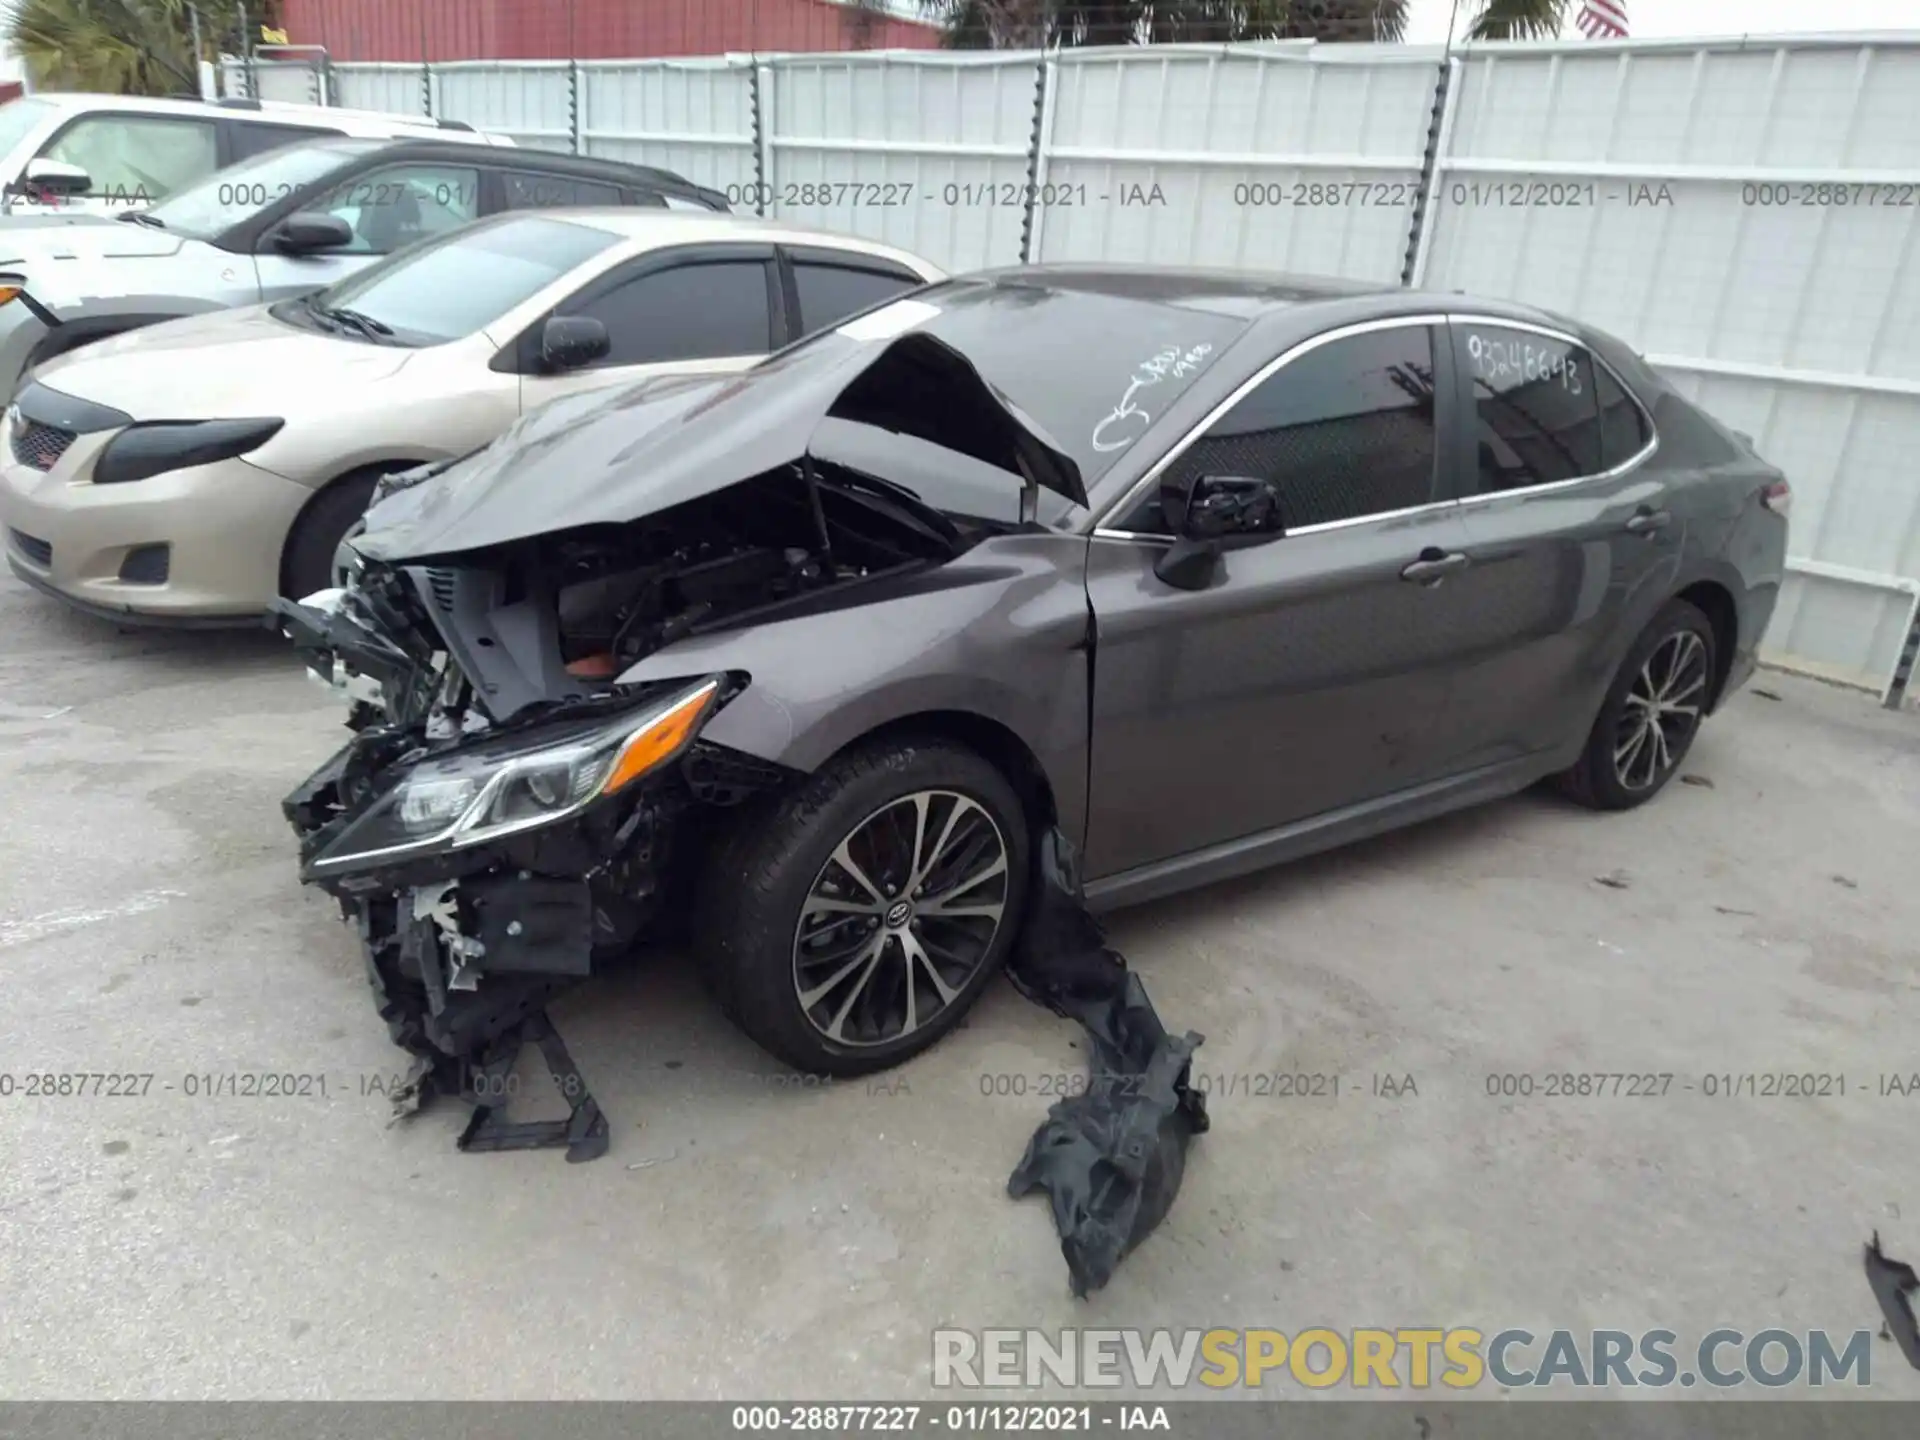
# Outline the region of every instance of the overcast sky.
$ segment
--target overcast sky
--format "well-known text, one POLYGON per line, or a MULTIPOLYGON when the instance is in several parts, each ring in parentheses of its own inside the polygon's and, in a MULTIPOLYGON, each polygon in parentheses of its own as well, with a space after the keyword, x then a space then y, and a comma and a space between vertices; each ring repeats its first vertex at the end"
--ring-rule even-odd
MULTIPOLYGON (((1920 0, 1741 0, 1626 0, 1630 38, 1855 30, 1912 30, 1920 39, 1920 0)), ((1451 0, 1411 0, 1407 40, 1416 43, 1441 43, 1446 39, 1452 7, 1451 0)), ((1570 19, 1565 32, 1567 38, 1580 38, 1570 19)))

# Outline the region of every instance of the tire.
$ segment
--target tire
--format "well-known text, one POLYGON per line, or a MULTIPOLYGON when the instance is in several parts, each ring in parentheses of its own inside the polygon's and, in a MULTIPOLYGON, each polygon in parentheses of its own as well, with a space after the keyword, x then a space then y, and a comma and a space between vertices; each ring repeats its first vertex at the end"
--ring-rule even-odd
POLYGON ((889 738, 845 751, 798 788, 744 814, 711 855, 700 879, 696 939, 708 983, 725 1012, 761 1047, 798 1071, 845 1077, 891 1068, 930 1046, 961 1020, 1004 961, 1020 923, 1027 889, 1030 836, 1023 806, 1008 779, 976 752, 939 738, 889 738), (914 909, 905 881, 916 868, 926 877, 930 900, 1000 913, 946 916, 914 909), (910 852, 916 828, 927 832, 917 865, 910 852), (850 859, 866 883, 856 880, 841 859, 850 859), (1005 868, 994 873, 994 846, 1005 868), (833 909, 808 910, 815 899, 833 909))
POLYGON ((1666 786, 1679 769, 1705 717, 1717 670, 1716 638, 1709 619, 1693 605, 1677 599, 1667 603, 1629 649, 1603 701, 1580 760, 1554 778, 1557 788, 1577 803, 1595 810, 1626 810, 1644 803, 1666 786), (1649 695, 1681 708, 1660 712, 1651 730, 1640 719, 1649 709, 1649 695))
POLYGON ((370 470, 352 473, 334 481, 308 502, 293 526, 283 553, 282 570, 283 595, 296 600, 333 585, 335 554, 347 533, 363 517, 382 470, 370 470))

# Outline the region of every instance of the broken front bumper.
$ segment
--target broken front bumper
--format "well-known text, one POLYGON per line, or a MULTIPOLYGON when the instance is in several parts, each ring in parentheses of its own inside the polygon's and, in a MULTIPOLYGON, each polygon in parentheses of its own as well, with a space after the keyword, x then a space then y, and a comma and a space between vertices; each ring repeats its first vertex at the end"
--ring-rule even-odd
POLYGON ((339 683, 351 705, 355 736, 283 801, 283 812, 301 841, 301 879, 332 893, 360 936, 374 998, 393 1040, 416 1057, 412 1074, 396 1100, 396 1113, 411 1113, 436 1095, 458 1096, 476 1107, 461 1148, 494 1149, 566 1144, 571 1160, 589 1159, 605 1150, 606 1125, 544 1013, 553 997, 653 934, 657 897, 674 883, 673 834, 702 824, 702 812, 744 797, 762 777, 742 776, 719 749, 697 743, 698 729, 737 685, 729 676, 709 676, 559 709, 528 724, 455 735, 439 720, 395 720, 422 713, 418 697, 435 686, 428 658, 411 654, 333 596, 281 609, 283 623, 318 677, 339 683), (509 1125, 501 1119, 514 1063, 527 1043, 538 1044, 573 1114, 559 1125, 509 1125))
MULTIPOLYGON (((633 873, 646 872, 649 883, 595 896, 608 880, 608 866, 584 846, 547 843, 520 854, 480 849, 437 861, 414 859, 395 871, 375 867, 330 880, 313 871, 315 840, 338 822, 339 789, 354 757, 351 743, 283 802, 286 815, 303 840, 303 880, 329 889, 358 933, 374 1001, 392 1040, 415 1058, 406 1083, 395 1097, 395 1117, 413 1113, 437 1096, 463 1100, 475 1108, 459 1147, 476 1150, 566 1145, 570 1162, 591 1159, 606 1151, 607 1124, 545 1014, 550 1001, 593 971, 596 960, 625 947, 642 927, 639 890, 650 890, 653 846, 644 838, 629 852, 633 873), (524 1125, 504 1122, 504 1104, 515 1088, 510 1076, 525 1044, 538 1044, 571 1111, 564 1123, 524 1125), (579 849, 570 866, 564 851, 579 849)), ((631 816, 629 840, 652 829, 654 810, 641 802, 631 816)))

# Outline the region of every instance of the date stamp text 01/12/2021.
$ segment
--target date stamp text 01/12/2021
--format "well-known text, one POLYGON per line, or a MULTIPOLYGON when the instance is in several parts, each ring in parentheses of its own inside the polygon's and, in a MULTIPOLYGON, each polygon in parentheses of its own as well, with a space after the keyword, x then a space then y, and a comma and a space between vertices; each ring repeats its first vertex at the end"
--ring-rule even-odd
MULTIPOLYGON (((1222 1098, 1316 1102, 1429 1099, 1513 1102, 1676 1099, 1691 1095, 1710 1100, 1920 1100, 1920 1070, 1817 1071, 1791 1069, 1702 1071, 1696 1074, 1646 1070, 1600 1071, 1500 1071, 1469 1077, 1415 1075, 1411 1072, 1342 1073, 1337 1071, 1196 1069, 1187 1078, 1193 1090, 1222 1098)), ((162 1072, 42 1069, 0 1073, 0 1101, 112 1100, 173 1097, 189 1100, 333 1100, 391 1096, 405 1087, 405 1076, 383 1072, 334 1073, 290 1070, 162 1072)), ((1138 1076, 1064 1070, 1056 1072, 981 1071, 967 1087, 982 1098, 1065 1098, 1095 1092, 1122 1093, 1141 1084, 1138 1076)), ((826 1088, 892 1097, 916 1094, 905 1078, 883 1076, 843 1081, 791 1072, 745 1075, 772 1088, 826 1088)), ((517 1094, 521 1078, 514 1074, 498 1080, 503 1098, 517 1094)), ((742 1075, 731 1071, 717 1077, 685 1073, 682 1080, 735 1081, 742 1075)))
MULTIPOLYGON (((772 184, 751 182, 727 185, 722 192, 730 205, 796 208, 896 208, 916 204, 957 209, 1091 208, 1100 207, 1171 209, 1176 198, 1159 182, 1068 182, 1037 184, 1017 182, 950 182, 934 188, 906 182, 855 182, 815 181, 772 184)), ((1232 205, 1241 208, 1340 208, 1356 206, 1409 209, 1418 197, 1418 183, 1411 181, 1273 181, 1236 183, 1231 192, 1232 205)))

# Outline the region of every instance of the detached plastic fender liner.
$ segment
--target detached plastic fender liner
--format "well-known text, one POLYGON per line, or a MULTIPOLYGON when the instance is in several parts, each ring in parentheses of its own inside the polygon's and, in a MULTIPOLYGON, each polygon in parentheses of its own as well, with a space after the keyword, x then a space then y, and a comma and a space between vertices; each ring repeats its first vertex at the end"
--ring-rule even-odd
POLYGON ((1009 977, 1026 997, 1082 1024, 1089 1038, 1090 1080, 1086 1091, 1053 1104, 1007 1184, 1014 1199, 1042 1189, 1049 1197, 1074 1296, 1083 1297, 1106 1284, 1122 1260, 1167 1216, 1182 1181, 1188 1142, 1209 1127, 1204 1095, 1189 1086, 1190 1061, 1202 1035, 1169 1036, 1140 981, 1105 943, 1104 930, 1085 907, 1072 844, 1057 827, 1041 843, 1042 888, 1034 897, 1027 923, 1009 961, 1009 977))
POLYGON ((1867 1277, 1886 1322, 1888 1332, 1896 1341, 1909 1364, 1920 1370, 1920 1328, 1909 1296, 1920 1289, 1920 1277, 1911 1265, 1884 1256, 1877 1230, 1864 1251, 1864 1264, 1867 1277))

